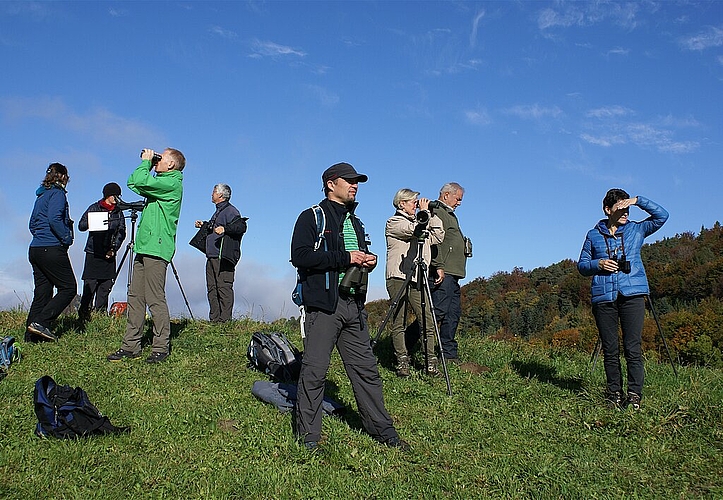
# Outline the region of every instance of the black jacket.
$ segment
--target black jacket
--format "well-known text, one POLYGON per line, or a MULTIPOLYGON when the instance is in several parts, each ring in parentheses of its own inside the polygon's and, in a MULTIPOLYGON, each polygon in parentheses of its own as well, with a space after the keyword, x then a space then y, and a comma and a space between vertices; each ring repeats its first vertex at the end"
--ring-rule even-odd
MULTIPOLYGON (((126 226, 123 212, 116 208, 109 212, 108 230, 104 231, 94 231, 89 233, 84 251, 99 258, 104 258, 109 250, 113 250, 117 254, 126 236, 126 226)), ((89 229, 88 216, 88 212, 107 212, 107 210, 100 205, 100 201, 91 204, 82 216, 78 224, 79 231, 86 231, 89 229)))
MULTIPOLYGON (((335 311, 339 296, 339 272, 347 269, 350 264, 350 254, 344 248, 343 222, 348 212, 353 213, 352 221, 357 237, 360 251, 368 251, 362 223, 354 214, 357 203, 350 207, 325 199, 319 203, 326 217, 324 236, 327 247, 325 251, 323 242, 318 250, 314 251, 314 247, 317 240, 317 227, 313 209, 309 208, 300 214, 295 224, 291 244, 291 263, 297 268, 301 281, 304 306, 318 309, 331 313, 335 311)), ((365 297, 359 295, 358 299, 363 301, 365 297)))
POLYGON ((208 259, 215 259, 219 258, 231 262, 234 266, 239 262, 241 255, 241 240, 247 229, 246 217, 242 217, 237 209, 226 200, 217 204, 216 211, 209 222, 208 229, 208 234, 206 238, 206 255, 208 259), (219 226, 224 226, 224 234, 218 236, 213 230, 219 226))

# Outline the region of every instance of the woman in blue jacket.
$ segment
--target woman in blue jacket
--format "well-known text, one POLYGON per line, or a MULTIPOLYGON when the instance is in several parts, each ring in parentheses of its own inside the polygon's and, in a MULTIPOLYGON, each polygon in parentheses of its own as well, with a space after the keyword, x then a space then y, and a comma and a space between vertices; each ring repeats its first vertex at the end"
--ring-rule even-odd
POLYGON ((47 169, 45 177, 36 193, 36 199, 29 223, 29 229, 33 236, 29 250, 29 260, 33 270, 34 286, 34 295, 26 323, 27 328, 25 337, 27 341, 51 340, 56 342, 57 336, 48 327, 74 299, 77 292, 77 284, 67 251, 73 242, 73 222, 70 218, 66 192, 66 188, 69 178, 67 168, 59 163, 51 163, 47 169), (53 296, 54 287, 58 293, 53 296))
POLYGON ((649 199, 639 196, 632 198, 623 189, 610 189, 603 200, 603 210, 608 218, 600 220, 587 234, 578 263, 578 271, 585 276, 592 276, 591 297, 593 312, 602 343, 607 384, 606 400, 612 407, 639 409, 642 395, 644 372, 642 357, 642 333, 645 310, 645 296, 649 294, 648 282, 640 253, 645 238, 661 228, 669 216, 666 210, 649 199), (624 351, 627 366, 628 390, 624 397, 619 348, 618 323, 622 331, 624 351), (640 222, 628 221, 630 205, 637 206, 649 214, 648 218, 640 222))

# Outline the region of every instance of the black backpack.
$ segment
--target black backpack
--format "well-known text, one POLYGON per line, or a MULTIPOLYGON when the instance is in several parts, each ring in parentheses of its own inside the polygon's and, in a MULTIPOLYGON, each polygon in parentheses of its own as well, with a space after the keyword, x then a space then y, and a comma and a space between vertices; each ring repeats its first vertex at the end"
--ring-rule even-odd
POLYGON ((289 340, 283 333, 277 332, 266 333, 262 332, 257 332, 252 335, 247 352, 250 366, 262 371, 276 381, 287 382, 295 382, 299 377, 301 366, 301 353, 289 340))
POLYGON ((85 391, 78 386, 74 389, 67 385, 59 386, 51 377, 46 375, 36 381, 34 392, 34 408, 38 421, 35 432, 38 437, 53 437, 61 439, 68 439, 96 435, 125 433, 130 431, 130 427, 115 427, 107 417, 102 415, 90 401, 85 391))

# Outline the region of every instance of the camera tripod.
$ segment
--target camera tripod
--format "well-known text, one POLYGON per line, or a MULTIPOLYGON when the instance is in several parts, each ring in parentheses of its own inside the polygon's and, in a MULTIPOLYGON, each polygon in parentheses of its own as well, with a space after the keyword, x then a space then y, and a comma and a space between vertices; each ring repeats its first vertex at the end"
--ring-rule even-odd
POLYGON ((426 319, 426 310, 428 306, 431 313, 436 342, 439 348, 443 371, 447 387, 448 396, 452 395, 450 380, 442 347, 441 339, 432 302, 431 290, 429 285, 428 268, 423 259, 423 250, 424 242, 429 233, 422 229, 417 237, 417 254, 411 267, 407 272, 404 283, 392 301, 391 305, 374 338, 371 342, 372 350, 376 346, 389 320, 399 314, 399 304, 403 299, 406 303, 404 309, 405 319, 406 321, 406 307, 408 303, 408 294, 411 287, 415 286, 417 290, 421 292, 421 317, 417 318, 420 325, 421 340, 425 346, 425 366, 429 361, 426 346, 428 325, 426 319), (418 278, 415 284, 411 282, 416 273, 418 278))
MULTIPOLYGON (((133 205, 129 208, 131 224, 130 238, 127 244, 122 258, 116 270, 114 281, 114 283, 118 276, 128 255, 134 252, 136 226, 139 210, 135 204, 125 204, 128 205, 133 205)), ((170 263, 173 273, 177 282, 183 298, 192 320, 196 320, 195 319, 183 288, 175 266, 171 259, 170 263)), ((127 281, 127 294, 129 293, 132 279, 133 258, 128 260, 127 281)))

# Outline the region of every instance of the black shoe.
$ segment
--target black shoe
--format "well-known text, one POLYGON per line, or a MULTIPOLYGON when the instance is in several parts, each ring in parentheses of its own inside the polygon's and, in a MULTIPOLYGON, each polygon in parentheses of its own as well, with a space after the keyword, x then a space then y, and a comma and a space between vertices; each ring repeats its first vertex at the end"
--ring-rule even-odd
POLYGON ((409 451, 411 448, 407 442, 397 436, 395 437, 389 438, 383 442, 384 445, 390 447, 398 448, 402 451, 409 451))
POLYGON ((445 357, 445 361, 452 364, 459 365, 461 364, 461 360, 458 357, 450 358, 445 357))
POLYGON ((165 361, 169 354, 168 352, 154 352, 144 361, 147 363, 159 363, 165 361))
POLYGON ((641 396, 633 392, 628 392, 627 398, 624 403, 624 409, 631 408, 634 410, 640 410, 641 404, 641 396))
POLYGON ((620 409, 623 407, 624 399, 622 392, 618 391, 613 392, 607 392, 605 397, 605 401, 606 405, 612 409, 620 409))
POLYGON ((317 441, 310 441, 308 442, 303 442, 302 445, 305 450, 315 453, 320 451, 322 449, 317 441))
POLYGON ((123 349, 119 349, 117 352, 112 353, 107 356, 107 360, 112 361, 120 361, 125 358, 130 359, 137 358, 141 356, 141 352, 134 353, 130 351, 127 351, 123 349))
POLYGON ((28 325, 27 330, 31 333, 39 336, 45 339, 52 341, 57 341, 58 337, 49 329, 43 326, 36 322, 33 322, 28 325))

